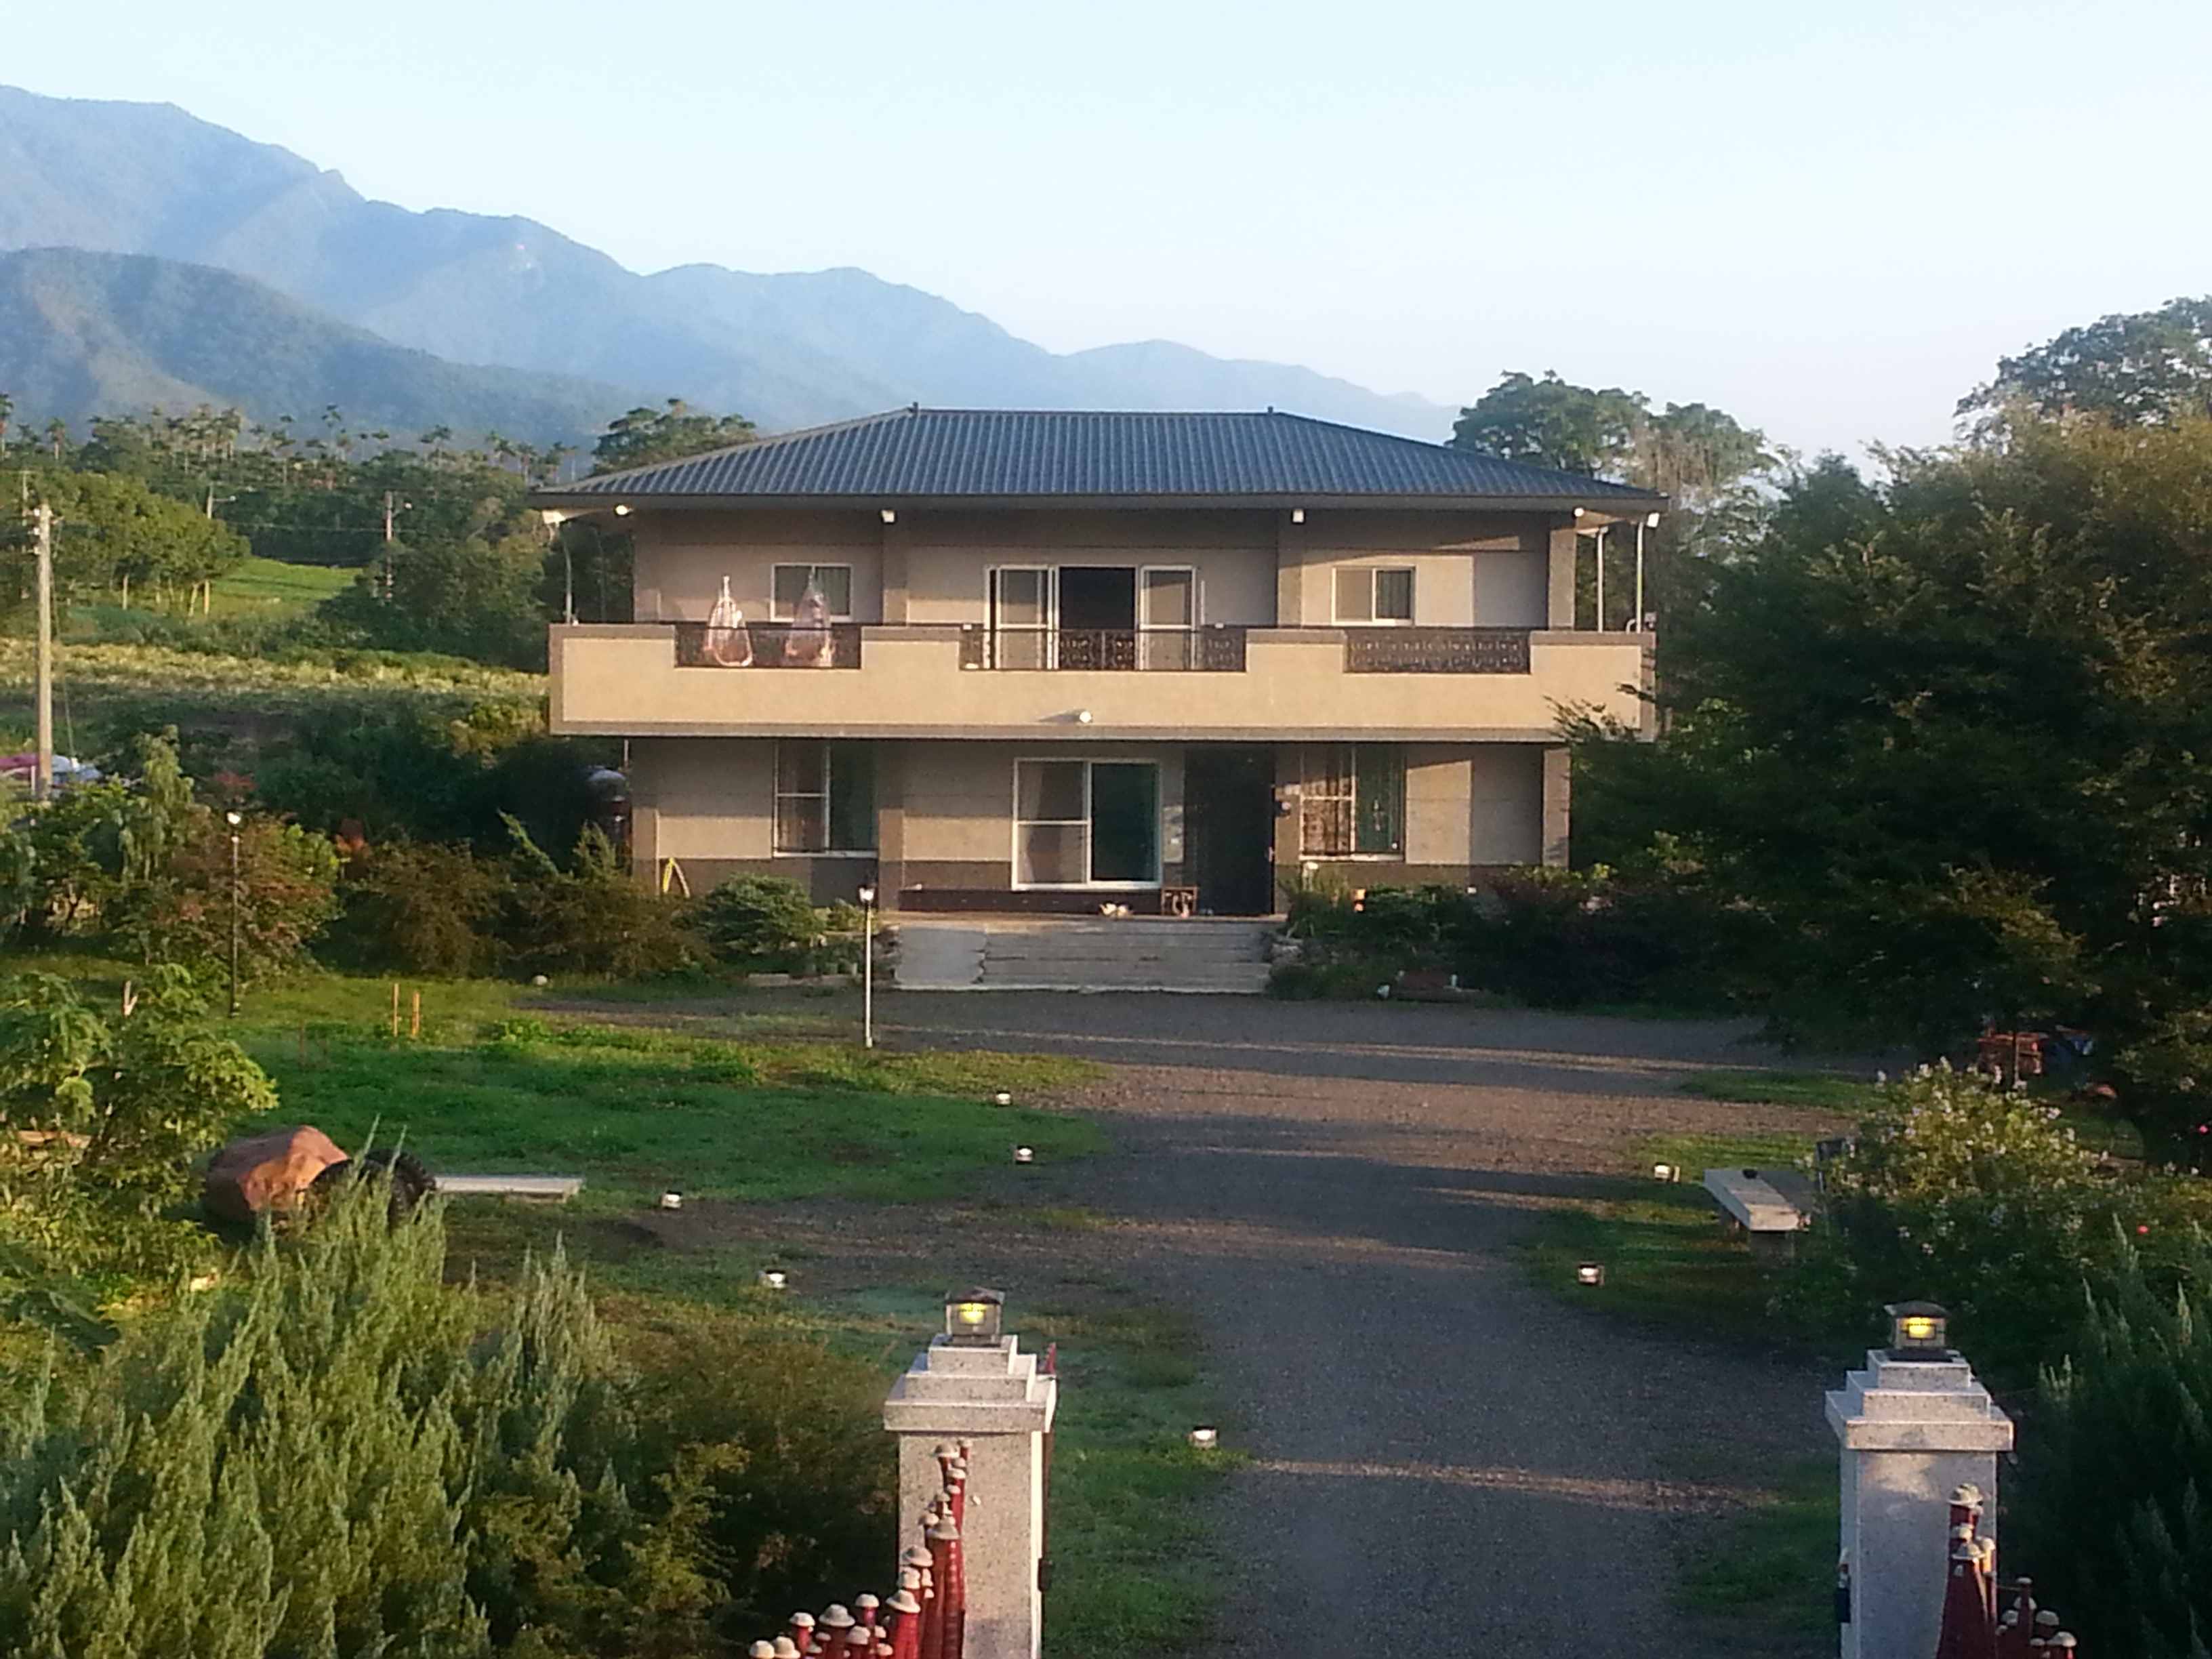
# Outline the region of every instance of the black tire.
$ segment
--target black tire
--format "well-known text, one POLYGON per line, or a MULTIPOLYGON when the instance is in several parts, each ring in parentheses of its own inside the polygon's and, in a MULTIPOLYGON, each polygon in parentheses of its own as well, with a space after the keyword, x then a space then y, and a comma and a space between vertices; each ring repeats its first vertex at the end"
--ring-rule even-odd
POLYGON ((357 1159, 349 1159, 325 1167, 312 1182, 311 1193, 325 1196, 349 1180, 381 1178, 389 1182, 391 1218, 395 1224, 409 1216, 422 1200, 436 1190, 436 1181, 425 1164, 410 1152, 376 1147, 357 1159))

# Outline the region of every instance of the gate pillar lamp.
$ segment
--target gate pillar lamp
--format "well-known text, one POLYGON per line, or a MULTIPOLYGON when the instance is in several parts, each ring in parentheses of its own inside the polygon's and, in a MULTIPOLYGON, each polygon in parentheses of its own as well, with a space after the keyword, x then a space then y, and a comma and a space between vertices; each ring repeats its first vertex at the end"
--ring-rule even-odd
POLYGON ((1000 1340, 1004 1299, 1004 1292, 986 1287, 975 1287, 947 1294, 945 1304, 945 1339, 952 1346, 995 1347, 1000 1340))
POLYGON ((1887 1355, 1893 1360, 1941 1363, 1956 1358, 1948 1344, 1948 1310, 1933 1302, 1914 1301, 1885 1305, 1884 1311, 1890 1322, 1890 1340, 1887 1355))

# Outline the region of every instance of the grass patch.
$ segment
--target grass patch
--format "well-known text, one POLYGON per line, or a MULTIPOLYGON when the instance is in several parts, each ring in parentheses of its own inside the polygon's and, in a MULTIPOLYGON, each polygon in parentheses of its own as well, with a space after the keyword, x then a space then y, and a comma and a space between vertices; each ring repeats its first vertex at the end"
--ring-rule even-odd
POLYGON ((352 586, 359 573, 353 568, 289 563, 251 556, 214 585, 211 596, 213 615, 244 614, 271 618, 302 613, 352 586))
POLYGON ((525 1016, 472 1040, 433 1032, 420 1041, 310 1027, 302 1065, 298 1031, 247 1033, 249 1049, 278 1082, 288 1116, 314 1122, 344 1145, 402 1136, 434 1170, 585 1174, 602 1201, 676 1188, 696 1196, 775 1201, 831 1194, 895 1203, 950 1196, 972 1172, 1002 1164, 1018 1140, 1049 1162, 1102 1151, 1104 1137, 1089 1121, 1030 1108, 989 1106, 987 1091, 1018 1086, 1031 1095, 1080 1069, 1048 1058, 988 1054, 896 1054, 800 1042, 727 1042, 635 1030, 574 1026, 556 1030, 525 1016))
POLYGON ((1730 1635, 1732 1650, 1788 1659, 1832 1652, 1835 1630, 1831 1598, 1838 1547, 1839 1495, 1834 1458, 1809 1456, 1760 1469, 1768 1498, 1749 1510, 1733 1516, 1688 1547, 1673 1593, 1675 1604, 1730 1635))
POLYGON ((1708 1167, 1789 1165, 1811 1155, 1811 1137, 1668 1137, 1647 1141, 1631 1150, 1630 1170, 1646 1173, 1658 1161, 1678 1164, 1685 1173, 1679 1185, 1626 1176, 1609 1194, 1584 1205, 1547 1212, 1524 1251, 1524 1263, 1542 1287, 1573 1300, 1641 1319, 1749 1334, 1765 1331, 1771 1268, 1723 1225, 1715 1202, 1698 1182, 1708 1167), (1574 1268, 1583 1261, 1603 1263, 1606 1283, 1594 1289, 1577 1284, 1574 1268))
POLYGON ((1050 1549, 1055 1569, 1045 1630, 1045 1650, 1054 1659, 1120 1659, 1191 1650, 1208 1638, 1224 1565, 1213 1554, 1199 1504, 1240 1460, 1233 1451, 1194 1449, 1185 1437, 1192 1424, 1215 1420, 1195 1362, 1199 1334, 1183 1317, 1109 1285, 1041 1309, 1024 1322, 1026 1338, 1057 1343, 1064 1387, 1055 1433, 1050 1549))
POLYGON ((1784 1070, 1717 1070, 1692 1073, 1677 1085, 1679 1091, 1714 1101, 1811 1108, 1863 1115, 1873 1107, 1878 1085, 1870 1080, 1828 1072, 1784 1070))

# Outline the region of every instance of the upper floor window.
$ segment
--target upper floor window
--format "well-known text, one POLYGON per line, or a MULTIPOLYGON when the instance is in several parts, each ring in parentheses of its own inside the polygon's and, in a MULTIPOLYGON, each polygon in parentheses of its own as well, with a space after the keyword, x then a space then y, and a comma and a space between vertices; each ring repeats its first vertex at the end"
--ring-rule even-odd
POLYGON ((1411 623, 1414 617, 1414 570, 1407 568, 1339 567, 1334 574, 1334 617, 1340 623, 1411 623))
POLYGON ((775 620, 793 619, 810 585, 819 587, 830 619, 849 619, 852 614, 853 568, 850 565, 780 564, 774 566, 771 615, 775 620))

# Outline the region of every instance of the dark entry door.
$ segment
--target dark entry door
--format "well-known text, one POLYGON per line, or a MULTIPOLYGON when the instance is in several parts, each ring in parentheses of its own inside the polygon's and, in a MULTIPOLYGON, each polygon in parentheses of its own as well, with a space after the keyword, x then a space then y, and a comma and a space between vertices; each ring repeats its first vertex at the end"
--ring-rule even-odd
POLYGON ((1273 863, 1274 763, 1271 750, 1262 748, 1200 746, 1186 751, 1184 776, 1186 876, 1198 888, 1200 909, 1216 915, 1254 915, 1272 914, 1275 902, 1273 863))

